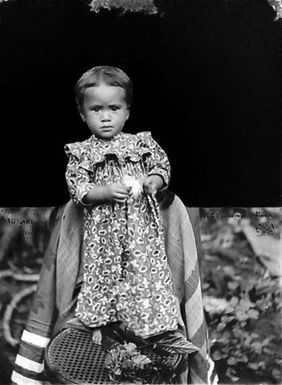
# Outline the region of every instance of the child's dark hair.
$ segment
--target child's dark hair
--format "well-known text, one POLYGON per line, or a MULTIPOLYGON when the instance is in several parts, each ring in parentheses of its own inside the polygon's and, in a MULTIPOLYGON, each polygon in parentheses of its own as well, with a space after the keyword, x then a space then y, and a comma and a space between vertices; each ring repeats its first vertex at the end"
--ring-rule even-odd
POLYGON ((132 98, 132 83, 129 77, 120 69, 116 67, 110 66, 97 66, 92 68, 83 74, 77 82, 75 88, 75 98, 79 109, 82 107, 84 95, 84 92, 86 88, 100 85, 102 83, 112 86, 119 86, 125 90, 125 100, 129 109, 131 104, 132 98))

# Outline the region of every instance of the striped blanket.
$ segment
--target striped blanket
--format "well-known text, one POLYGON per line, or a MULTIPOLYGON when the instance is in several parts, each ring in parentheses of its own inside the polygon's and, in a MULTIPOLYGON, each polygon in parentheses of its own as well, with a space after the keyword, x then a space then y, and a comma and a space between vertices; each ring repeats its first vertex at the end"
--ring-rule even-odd
MULTIPOLYGON (((26 326, 23 332, 12 375, 12 383, 19 385, 40 385, 44 379, 44 350, 52 337, 66 325, 66 321, 74 308, 74 291, 80 275, 80 260, 82 240, 83 223, 82 210, 70 200, 64 207, 59 208, 54 221, 49 243, 44 258, 37 290, 26 326)), ((204 383, 211 384, 211 375, 213 364, 208 355, 208 339, 203 307, 196 243, 192 226, 187 209, 176 195, 168 208, 161 208, 165 234, 165 240, 168 259, 172 274, 174 290, 182 309, 188 339, 200 349, 189 357, 189 366, 187 371, 183 373, 181 383, 199 384, 204 383)))

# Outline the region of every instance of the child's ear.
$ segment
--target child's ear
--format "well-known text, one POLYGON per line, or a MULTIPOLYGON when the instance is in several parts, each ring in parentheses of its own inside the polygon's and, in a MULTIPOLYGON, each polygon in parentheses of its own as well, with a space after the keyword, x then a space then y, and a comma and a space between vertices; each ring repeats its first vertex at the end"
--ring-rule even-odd
POLYGON ((128 120, 128 119, 130 115, 130 111, 131 110, 127 109, 127 113, 125 119, 125 121, 128 120))
POLYGON ((81 108, 78 107, 78 111, 80 115, 83 122, 85 122, 85 117, 83 112, 81 108))

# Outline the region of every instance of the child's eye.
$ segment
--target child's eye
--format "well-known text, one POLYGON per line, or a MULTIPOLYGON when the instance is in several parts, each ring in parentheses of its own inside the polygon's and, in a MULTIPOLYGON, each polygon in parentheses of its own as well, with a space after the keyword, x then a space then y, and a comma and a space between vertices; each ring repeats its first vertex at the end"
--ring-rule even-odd
POLYGON ((100 106, 95 106, 91 108, 91 111, 98 112, 102 109, 101 108, 100 106))
POLYGON ((117 106, 114 105, 110 107, 112 111, 116 111, 120 109, 120 108, 121 107, 117 106))

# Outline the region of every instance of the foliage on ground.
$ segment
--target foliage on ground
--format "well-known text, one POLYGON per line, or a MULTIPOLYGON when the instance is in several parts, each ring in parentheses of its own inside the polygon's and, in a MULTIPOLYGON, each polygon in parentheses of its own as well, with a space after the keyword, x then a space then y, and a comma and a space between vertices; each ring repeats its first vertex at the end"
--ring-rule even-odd
POLYGON ((261 261, 260 256, 256 255, 241 225, 241 220, 248 221, 250 225, 257 229, 257 237, 268 237, 268 242, 272 242, 279 237, 281 226, 281 218, 278 210, 271 213, 264 209, 252 209, 238 210, 228 209, 201 209, 202 218, 201 222, 203 239, 204 257, 201 264, 204 298, 204 303, 210 336, 211 355, 216 364, 221 383, 281 383, 282 364, 281 339, 281 276, 271 276, 268 269, 261 261), (274 230, 263 235, 260 224, 266 222, 265 218, 268 218, 267 222, 274 225, 266 228, 274 230))

